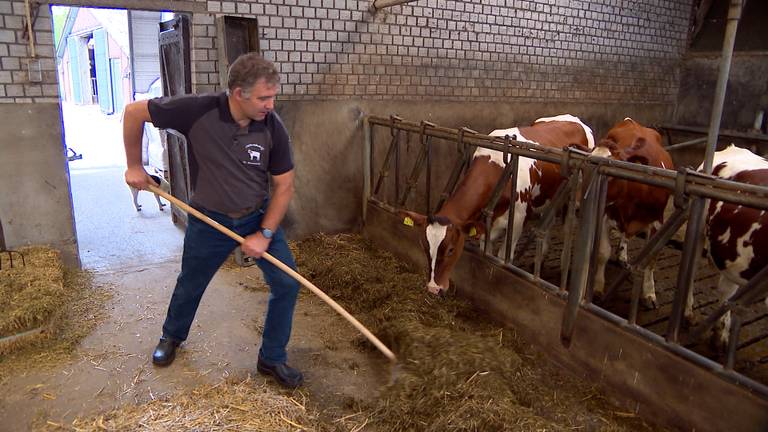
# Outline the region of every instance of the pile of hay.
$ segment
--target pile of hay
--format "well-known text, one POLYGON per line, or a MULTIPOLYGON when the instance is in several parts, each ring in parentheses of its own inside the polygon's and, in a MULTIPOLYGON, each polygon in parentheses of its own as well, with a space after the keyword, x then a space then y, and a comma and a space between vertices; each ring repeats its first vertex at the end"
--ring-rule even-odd
POLYGON ((22 345, 21 341, 31 341, 33 337, 23 337, 24 334, 41 338, 52 333, 60 316, 62 299, 65 295, 64 280, 64 273, 59 253, 47 247, 29 247, 18 251, 24 255, 25 265, 22 265, 21 257, 14 252, 13 268, 11 267, 8 253, 0 253, 2 268, 0 272, 0 342, 0 354, 10 351, 22 345))
POLYGON ((177 432, 198 431, 278 431, 301 430, 325 430, 315 414, 307 411, 304 401, 288 396, 276 394, 272 388, 264 384, 258 385, 249 378, 239 381, 223 381, 214 385, 206 385, 163 399, 157 399, 136 405, 131 404, 109 412, 84 419, 77 418, 70 426, 49 421, 39 428, 45 430, 54 430, 62 428, 86 432, 95 431, 132 431, 139 430, 177 432))
MULTIPOLYGON (((432 297, 426 293, 422 276, 387 254, 372 247, 359 237, 351 235, 317 235, 299 243, 297 257, 300 272, 354 314, 397 354, 401 367, 395 381, 384 389, 378 402, 372 405, 360 402, 359 410, 370 412, 371 424, 387 431, 506 430, 650 430, 641 420, 612 406, 594 389, 558 371, 513 335, 484 318, 482 313, 461 299, 432 297)), ((373 349, 361 336, 357 345, 373 349)))
POLYGON ((83 270, 64 268, 58 252, 50 248, 37 246, 19 250, 24 254, 26 265, 22 266, 14 253, 14 267, 10 269, 6 254, 0 254, 3 261, 0 273, 0 382, 15 374, 30 370, 59 364, 95 326, 103 320, 105 313, 104 305, 112 295, 105 287, 94 287, 92 274, 83 270))

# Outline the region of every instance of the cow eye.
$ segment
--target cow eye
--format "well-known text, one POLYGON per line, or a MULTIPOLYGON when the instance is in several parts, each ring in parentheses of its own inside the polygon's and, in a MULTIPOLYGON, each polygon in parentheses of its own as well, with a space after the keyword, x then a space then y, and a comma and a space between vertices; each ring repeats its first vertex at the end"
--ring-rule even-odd
POLYGON ((446 251, 446 256, 452 256, 454 252, 454 248, 453 247, 449 247, 446 251))

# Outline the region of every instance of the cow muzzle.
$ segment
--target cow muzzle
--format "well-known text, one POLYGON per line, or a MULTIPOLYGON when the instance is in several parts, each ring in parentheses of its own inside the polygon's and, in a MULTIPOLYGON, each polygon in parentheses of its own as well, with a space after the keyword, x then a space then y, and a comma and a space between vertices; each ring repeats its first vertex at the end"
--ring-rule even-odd
POLYGON ((447 288, 445 288, 439 285, 431 283, 429 283, 426 288, 431 294, 438 295, 444 294, 447 290, 447 288))

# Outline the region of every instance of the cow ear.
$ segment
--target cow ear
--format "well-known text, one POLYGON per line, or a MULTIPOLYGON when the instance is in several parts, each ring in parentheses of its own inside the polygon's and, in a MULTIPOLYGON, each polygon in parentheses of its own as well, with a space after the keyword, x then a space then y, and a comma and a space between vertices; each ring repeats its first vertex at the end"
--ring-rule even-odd
POLYGON ((479 221, 470 221, 464 223, 461 227, 461 231, 466 235, 471 238, 478 238, 486 233, 485 224, 479 221))
POLYGON ((404 225, 411 226, 422 226, 426 225, 427 220, 426 216, 421 214, 409 211, 403 210, 397 210, 398 217, 402 220, 404 225))

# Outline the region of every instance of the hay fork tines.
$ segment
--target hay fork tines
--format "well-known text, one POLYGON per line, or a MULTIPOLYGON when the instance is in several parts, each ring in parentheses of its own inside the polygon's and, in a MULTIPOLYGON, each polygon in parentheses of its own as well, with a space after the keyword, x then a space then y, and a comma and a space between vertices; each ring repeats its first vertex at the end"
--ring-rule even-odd
POLYGON ((26 265, 24 256, 21 252, 14 250, 0 249, 0 270, 2 270, 3 261, 2 256, 3 254, 7 254, 10 267, 8 268, 14 268, 14 255, 18 256, 16 257, 17 261, 20 257, 22 266, 26 265))

